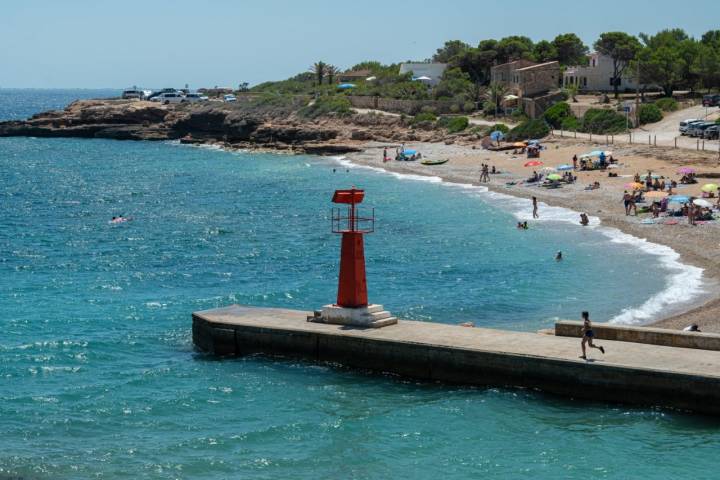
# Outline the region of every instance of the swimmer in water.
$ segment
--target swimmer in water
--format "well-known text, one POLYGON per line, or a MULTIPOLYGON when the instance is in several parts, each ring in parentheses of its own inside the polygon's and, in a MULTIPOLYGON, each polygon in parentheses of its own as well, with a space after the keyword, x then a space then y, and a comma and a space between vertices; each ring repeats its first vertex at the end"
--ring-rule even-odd
POLYGON ((562 252, 560 251, 558 251, 555 257, 556 262, 557 261, 561 261, 563 259, 562 252))

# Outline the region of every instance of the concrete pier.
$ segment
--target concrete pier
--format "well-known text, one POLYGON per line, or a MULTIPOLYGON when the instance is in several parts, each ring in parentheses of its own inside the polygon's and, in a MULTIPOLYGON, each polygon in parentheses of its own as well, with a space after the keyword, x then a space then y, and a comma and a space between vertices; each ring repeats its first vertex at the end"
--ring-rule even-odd
POLYGON ((418 379, 464 384, 531 388, 574 398, 676 408, 720 416, 720 352, 606 340, 597 341, 607 349, 605 355, 594 349, 589 351, 590 361, 580 360, 580 340, 575 338, 401 320, 397 324, 378 329, 366 329, 306 321, 313 312, 234 306, 193 313, 193 341, 198 348, 216 355, 274 354, 340 363, 348 366, 393 373, 418 379))

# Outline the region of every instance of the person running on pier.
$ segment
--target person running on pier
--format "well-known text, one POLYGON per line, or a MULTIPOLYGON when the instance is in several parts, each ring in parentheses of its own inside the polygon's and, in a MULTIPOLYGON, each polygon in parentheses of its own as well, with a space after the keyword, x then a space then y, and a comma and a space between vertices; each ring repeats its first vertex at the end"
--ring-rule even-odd
POLYGON ((594 333, 592 329, 592 325, 589 316, 589 312, 583 310, 582 315, 583 320, 582 335, 582 339, 581 343, 582 353, 581 359, 587 359, 586 354, 586 343, 592 348, 596 348, 600 350, 602 354, 606 353, 604 347, 594 345, 593 342, 594 333))
POLYGON ((539 218, 538 210, 538 206, 537 199, 534 195, 532 198, 533 212, 533 218, 539 218))

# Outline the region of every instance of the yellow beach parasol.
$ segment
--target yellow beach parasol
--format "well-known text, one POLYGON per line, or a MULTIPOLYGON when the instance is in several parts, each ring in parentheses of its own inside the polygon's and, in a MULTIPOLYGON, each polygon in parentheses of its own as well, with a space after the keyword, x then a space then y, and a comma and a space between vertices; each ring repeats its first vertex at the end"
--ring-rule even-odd
POLYGON ((632 182, 625 185, 626 188, 636 190, 640 190, 644 189, 645 186, 643 184, 636 182, 632 182))
POLYGON ((713 183, 708 183, 710 184, 706 184, 700 189, 704 192, 710 193, 711 192, 717 192, 719 187, 718 185, 713 183))

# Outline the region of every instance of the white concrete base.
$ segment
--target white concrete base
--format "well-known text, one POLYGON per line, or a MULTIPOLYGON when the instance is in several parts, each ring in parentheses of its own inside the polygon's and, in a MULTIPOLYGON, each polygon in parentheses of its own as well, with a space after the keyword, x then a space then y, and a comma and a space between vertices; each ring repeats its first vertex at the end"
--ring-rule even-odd
POLYGON ((325 305, 320 312, 316 312, 315 316, 307 318, 313 322, 356 326, 370 328, 379 328, 397 323, 397 318, 393 317, 389 312, 384 310, 382 305, 371 304, 366 307, 356 308, 346 308, 335 305, 325 305))

